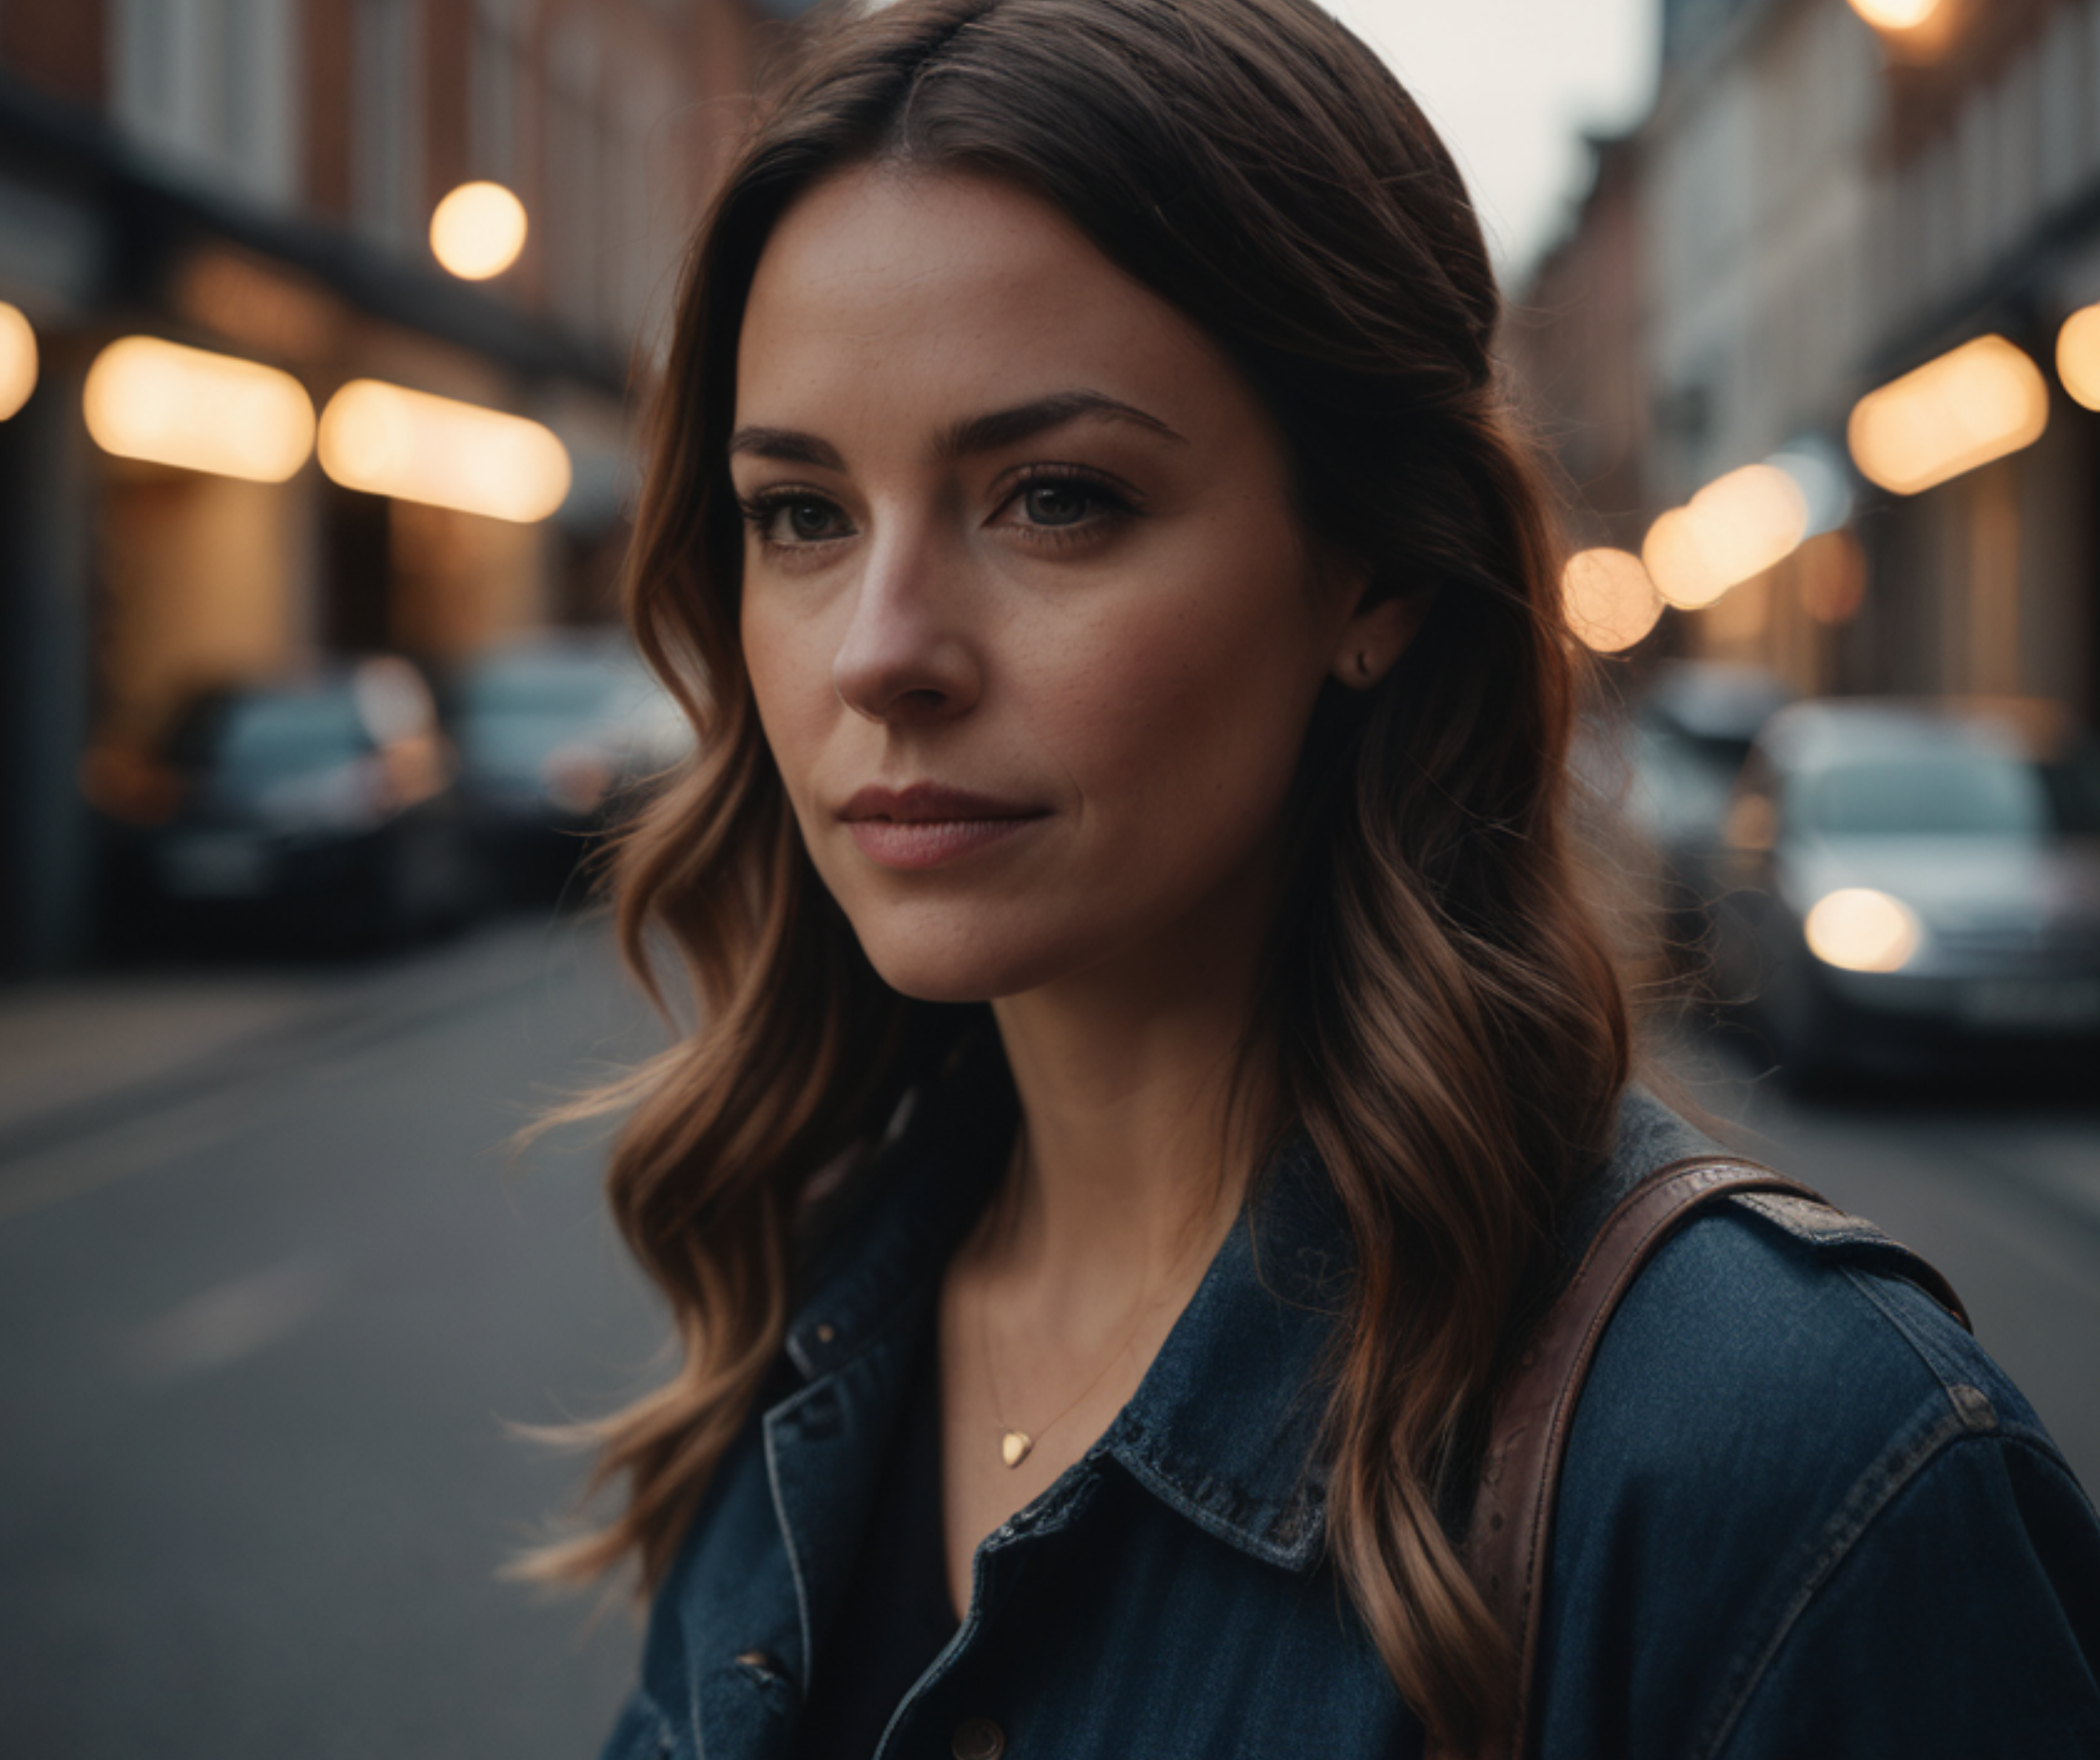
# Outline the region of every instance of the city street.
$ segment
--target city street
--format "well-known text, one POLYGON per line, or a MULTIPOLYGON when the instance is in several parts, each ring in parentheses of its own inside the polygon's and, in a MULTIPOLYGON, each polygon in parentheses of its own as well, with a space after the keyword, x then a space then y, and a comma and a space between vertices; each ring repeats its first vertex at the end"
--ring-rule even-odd
MULTIPOLYGON (((0 1020, 0 1035, 47 1020, 42 1108, 13 1097, 0 1129, 0 1724, 11 1753, 98 1757, 573 1756, 593 1751, 631 1667, 635 1630, 624 1611, 592 1624, 589 1598, 550 1602, 497 1580, 498 1567, 573 1491, 578 1469, 505 1428, 602 1410, 650 1374, 658 1325, 600 1210, 598 1146, 580 1132, 513 1156, 505 1138, 540 1106, 649 1043, 646 1016, 615 975, 602 930, 518 923, 400 958, 379 970, 254 974, 225 992, 160 979, 129 1001, 118 986, 0 1020), (99 1095, 90 1078, 121 1056, 135 1075, 99 1095), (227 1025, 240 983, 250 1031, 227 1025), (184 1006, 199 1023, 183 1061, 184 1006)), ((2027 1388, 2089 1485, 2100 1483, 2100 1110, 1967 1102, 1794 1104, 1735 1075, 1699 1091, 1765 1134, 1746 1142, 1935 1258, 1967 1296, 1985 1340, 2027 1388)))

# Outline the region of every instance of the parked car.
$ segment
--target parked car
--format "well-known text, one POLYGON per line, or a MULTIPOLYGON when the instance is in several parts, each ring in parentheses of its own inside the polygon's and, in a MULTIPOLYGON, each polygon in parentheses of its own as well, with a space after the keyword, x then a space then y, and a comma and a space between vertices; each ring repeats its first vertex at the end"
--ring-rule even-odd
POLYGON ((2100 751, 2058 705, 2032 701, 1921 702, 1860 700, 1805 702, 1778 712, 1758 737, 1729 807, 1725 840, 1732 882, 1720 906, 1715 956, 1723 987, 1745 997, 1789 1074, 1811 1079, 1845 1070, 1973 1064, 2002 1052, 2030 1061, 2058 1051, 2089 1060, 2100 1045, 2100 751))
POLYGON ((491 649, 461 667, 447 683, 447 715, 461 755, 463 790, 482 870, 496 893, 508 897, 543 895, 565 887, 581 860, 624 816, 648 782, 677 764, 692 750, 690 724, 623 640, 578 633, 546 636, 491 649))
POLYGON ((1758 667, 1732 663, 1679 661, 1661 666, 1631 709, 1630 776, 1625 798, 1626 815, 1649 846, 1659 867, 1665 922, 1680 941, 1694 940, 1704 932, 1714 896, 1726 880, 1717 867, 1730 800, 1754 741, 1770 718, 1792 700, 1792 693, 1771 674, 1758 667))
POLYGON ((288 931, 302 940, 382 940, 452 923, 469 908, 472 879, 454 751, 438 722, 430 689, 408 661, 382 656, 302 677, 211 689, 190 702, 157 751, 130 758, 103 754, 90 773, 89 794, 117 825, 117 910, 143 916, 117 926, 135 937, 143 928, 176 935, 288 931))

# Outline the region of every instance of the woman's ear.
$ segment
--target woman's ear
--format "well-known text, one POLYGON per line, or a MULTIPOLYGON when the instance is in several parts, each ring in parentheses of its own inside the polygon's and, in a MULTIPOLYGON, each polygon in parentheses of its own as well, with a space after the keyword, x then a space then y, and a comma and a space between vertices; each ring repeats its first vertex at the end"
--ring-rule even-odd
POLYGON ((1419 630, 1433 594, 1431 589, 1361 598, 1337 647, 1331 669, 1334 676, 1349 689, 1368 689, 1382 681, 1405 652, 1419 630))

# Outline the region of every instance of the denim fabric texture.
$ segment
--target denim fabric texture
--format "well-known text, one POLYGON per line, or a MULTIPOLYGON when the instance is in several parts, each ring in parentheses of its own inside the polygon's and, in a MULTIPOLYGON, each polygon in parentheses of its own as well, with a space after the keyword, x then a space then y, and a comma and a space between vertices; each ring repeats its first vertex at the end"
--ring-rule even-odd
MULTIPOLYGON (((1725 1199, 1691 1224, 1648 1265, 1607 1330, 1576 1418, 1555 1524, 1534 1726, 1542 1760, 1739 1760, 1785 1755, 2100 1757, 2100 1524, 2033 1412, 1979 1345, 1895 1269, 1900 1260, 1871 1229, 1725 1199)), ((944 1760, 997 1729, 1007 1760, 1411 1758, 1423 1743, 1325 1555, 1320 1373, 1352 1262, 1346 1232, 1317 1161, 1297 1149, 1273 1168, 1130 1403, 1081 1461, 979 1548, 968 1618, 892 1719, 880 1755, 944 1760)), ((776 1388, 721 1467, 653 1608, 640 1682, 603 1751, 607 1760, 752 1760, 783 1753, 804 1696, 823 1692, 827 1652, 854 1639, 828 1625, 871 1509, 868 1495, 942 1269, 1002 1159, 985 1125, 927 1110, 872 1173, 880 1194, 792 1324, 776 1388)), ((1617 1197, 1657 1166, 1714 1146, 1638 1089, 1622 1105, 1618 1150, 1568 1225, 1572 1254, 1617 1197)))

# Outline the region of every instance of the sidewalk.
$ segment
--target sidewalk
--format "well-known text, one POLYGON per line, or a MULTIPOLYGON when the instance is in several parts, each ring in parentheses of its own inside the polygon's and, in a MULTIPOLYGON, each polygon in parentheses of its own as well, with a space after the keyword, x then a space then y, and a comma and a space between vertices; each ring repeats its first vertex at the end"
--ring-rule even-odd
POLYGON ((546 971, 546 955, 572 928, 534 915, 483 924, 443 943, 355 964, 180 969, 87 975, 0 992, 0 1161, 302 1057, 344 1036, 362 1038, 429 1015, 476 1005, 535 981, 546 971))

